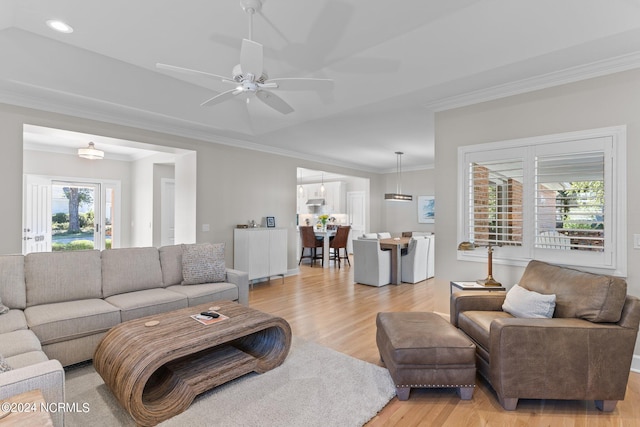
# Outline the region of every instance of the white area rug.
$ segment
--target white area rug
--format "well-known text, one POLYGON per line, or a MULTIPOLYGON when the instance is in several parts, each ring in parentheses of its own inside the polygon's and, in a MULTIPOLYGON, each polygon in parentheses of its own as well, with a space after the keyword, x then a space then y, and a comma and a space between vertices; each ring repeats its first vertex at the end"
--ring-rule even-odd
MULTIPOLYGON (((263 374, 250 374, 203 394, 196 399, 188 410, 164 422, 162 426, 190 427, 219 426, 232 427, 241 426, 280 427, 292 426, 314 427, 338 427, 361 426, 379 412, 395 394, 395 388, 387 369, 351 357, 314 343, 294 338, 289 355, 282 366, 263 374)), ((80 408, 84 402, 89 403, 89 412, 64 414, 66 427, 135 426, 133 420, 121 407, 91 365, 70 369, 66 374, 66 399, 68 403, 77 402, 80 408)))

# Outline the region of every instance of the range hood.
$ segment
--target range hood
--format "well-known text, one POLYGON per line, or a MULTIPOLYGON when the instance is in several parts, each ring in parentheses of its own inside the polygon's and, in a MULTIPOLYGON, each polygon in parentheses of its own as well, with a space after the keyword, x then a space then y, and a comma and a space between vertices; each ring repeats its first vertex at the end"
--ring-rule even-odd
POLYGON ((320 198, 318 199, 308 199, 308 201, 306 203, 307 206, 321 206, 325 205, 325 200, 324 198, 320 198))

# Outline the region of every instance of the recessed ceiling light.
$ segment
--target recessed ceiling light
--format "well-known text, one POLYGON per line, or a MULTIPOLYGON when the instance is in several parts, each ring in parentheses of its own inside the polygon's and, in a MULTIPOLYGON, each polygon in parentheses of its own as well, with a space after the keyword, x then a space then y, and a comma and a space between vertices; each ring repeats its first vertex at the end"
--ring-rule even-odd
POLYGON ((73 32, 73 28, 71 26, 64 22, 59 20, 49 20, 45 22, 48 26, 56 31, 63 33, 71 33, 73 32))

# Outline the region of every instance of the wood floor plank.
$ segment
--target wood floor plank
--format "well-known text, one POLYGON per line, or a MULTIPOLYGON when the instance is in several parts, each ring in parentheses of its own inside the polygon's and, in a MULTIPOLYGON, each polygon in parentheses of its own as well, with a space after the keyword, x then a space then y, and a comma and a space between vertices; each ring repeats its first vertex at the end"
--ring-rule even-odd
MULTIPOLYGON (((375 316, 380 311, 433 311, 434 279, 414 284, 389 285, 380 288, 354 284, 352 267, 334 268, 333 264, 329 269, 301 265, 301 274, 280 279, 256 284, 250 292, 250 306, 285 318, 290 324, 294 335, 320 344, 365 361, 382 366, 375 341, 375 316)), ((612 413, 603 413, 597 410, 592 401, 521 400, 515 412, 504 411, 498 402, 494 391, 480 376, 471 401, 460 400, 453 389, 428 389, 412 390, 409 401, 400 401, 394 397, 385 408, 368 423, 367 427, 445 426, 574 427, 640 427, 640 374, 631 372, 625 400, 620 402, 612 413)))

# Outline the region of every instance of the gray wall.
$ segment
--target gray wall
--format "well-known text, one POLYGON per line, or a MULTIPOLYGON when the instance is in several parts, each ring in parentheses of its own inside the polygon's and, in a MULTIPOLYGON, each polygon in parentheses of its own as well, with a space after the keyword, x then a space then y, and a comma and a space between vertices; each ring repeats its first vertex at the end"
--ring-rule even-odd
MULTIPOLYGON (((371 230, 374 231, 387 231, 391 232, 393 236, 399 235, 404 231, 424 231, 435 232, 435 223, 431 223, 427 224, 418 222, 418 213, 417 208, 418 196, 435 195, 435 174, 434 169, 427 169, 418 171, 402 172, 401 190, 403 194, 409 194, 413 196, 412 202, 393 202, 385 201, 382 205, 382 222, 384 230, 371 230)), ((397 174, 395 173, 385 175, 385 188, 384 193, 395 193, 397 174)), ((437 199, 436 201, 436 217, 437 215, 437 199)))
POLYGON ((321 170, 370 179, 371 198, 379 205, 371 210, 370 229, 380 229, 382 218, 380 206, 385 187, 385 176, 315 162, 221 145, 123 126, 19 107, 0 104, 0 144, 3 154, 0 158, 0 170, 5 183, 16 183, 16 185, 6 185, 3 194, 4 203, 0 205, 0 233, 3 237, 0 241, 0 253, 17 253, 21 252, 23 154, 22 131, 24 123, 106 136, 149 144, 197 151, 197 203, 195 211, 197 226, 195 233, 197 242, 222 242, 226 244, 226 257, 228 265, 232 266, 233 252, 233 228, 251 219, 260 220, 266 216, 275 216, 278 226, 289 229, 288 264, 290 270, 297 269, 296 212, 296 201, 297 167, 321 170), (210 224, 210 232, 202 232, 202 224, 210 224))
MULTIPOLYGON (((635 190, 640 180, 640 170, 634 162, 640 161, 640 70, 633 70, 502 99, 438 113, 435 120, 436 132, 436 196, 438 215, 436 226, 438 241, 436 248, 436 264, 437 310, 448 313, 449 280, 468 280, 486 277, 486 264, 456 261, 457 193, 457 147, 466 145, 621 125, 627 125, 627 182, 628 192, 627 207, 628 293, 640 297, 640 250, 632 249, 632 234, 640 232, 640 201, 635 190)), ((521 275, 522 268, 494 264, 494 277, 508 286, 515 284, 521 275)), ((640 344, 636 344, 634 367, 640 370, 640 344)))

